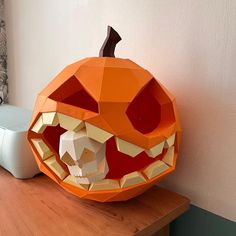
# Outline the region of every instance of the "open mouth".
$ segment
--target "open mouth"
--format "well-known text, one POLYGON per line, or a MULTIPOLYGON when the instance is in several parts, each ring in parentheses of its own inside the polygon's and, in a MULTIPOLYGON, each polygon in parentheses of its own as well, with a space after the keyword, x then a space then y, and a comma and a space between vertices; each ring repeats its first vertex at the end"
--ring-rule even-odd
POLYGON ((154 180, 172 170, 174 165, 176 156, 175 151, 175 133, 166 139, 159 143, 149 149, 145 149, 121 139, 87 122, 56 112, 48 112, 41 114, 31 130, 34 132, 30 141, 31 141, 35 150, 46 165, 61 181, 87 191, 93 191, 110 190, 133 187, 133 186, 145 184, 154 180))

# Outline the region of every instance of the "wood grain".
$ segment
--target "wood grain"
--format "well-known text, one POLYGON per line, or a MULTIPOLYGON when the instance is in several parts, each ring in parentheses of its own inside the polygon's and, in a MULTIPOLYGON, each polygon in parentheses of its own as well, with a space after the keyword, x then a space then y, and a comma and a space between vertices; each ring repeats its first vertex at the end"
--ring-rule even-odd
POLYGON ((158 187, 154 187, 142 195, 126 202, 102 203, 86 200, 82 200, 66 192, 45 175, 41 174, 32 179, 26 180, 20 180, 13 177, 6 171, 0 168, 0 235, 6 236, 19 235, 58 235, 68 236, 75 235, 104 235, 151 235, 170 223, 173 220, 189 208, 189 200, 185 197, 158 187))

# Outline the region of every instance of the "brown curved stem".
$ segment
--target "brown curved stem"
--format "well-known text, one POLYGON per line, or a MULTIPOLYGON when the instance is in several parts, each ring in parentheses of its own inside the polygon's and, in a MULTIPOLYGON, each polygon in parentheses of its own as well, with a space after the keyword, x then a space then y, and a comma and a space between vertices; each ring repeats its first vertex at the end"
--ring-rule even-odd
POLYGON ((107 36, 99 52, 99 57, 115 57, 114 53, 116 45, 121 39, 120 35, 110 26, 108 26, 107 32, 107 36))

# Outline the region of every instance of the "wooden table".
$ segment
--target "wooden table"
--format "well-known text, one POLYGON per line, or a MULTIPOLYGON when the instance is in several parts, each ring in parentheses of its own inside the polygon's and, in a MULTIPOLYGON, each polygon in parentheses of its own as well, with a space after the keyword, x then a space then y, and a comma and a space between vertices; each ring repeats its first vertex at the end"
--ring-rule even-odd
POLYGON ((159 187, 154 187, 142 195, 126 202, 100 203, 88 200, 82 200, 66 192, 45 175, 41 174, 32 179, 26 180, 19 180, 14 178, 6 171, 0 168, 0 236, 31 235, 69 236, 103 235, 122 235, 126 236, 131 235, 168 235, 168 224, 184 212, 189 208, 189 201, 187 198, 159 187))

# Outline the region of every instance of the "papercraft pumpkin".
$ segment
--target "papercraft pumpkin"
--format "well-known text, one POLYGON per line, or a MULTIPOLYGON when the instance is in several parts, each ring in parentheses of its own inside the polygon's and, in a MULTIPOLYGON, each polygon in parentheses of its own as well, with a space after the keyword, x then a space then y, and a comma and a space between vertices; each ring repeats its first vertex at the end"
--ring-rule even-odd
POLYGON ((28 138, 40 170, 66 190, 79 197, 103 202, 127 200, 142 193, 175 169, 176 160, 179 149, 181 131, 174 98, 153 75, 129 59, 114 58, 115 46, 121 39, 117 32, 112 28, 108 26, 108 35, 100 51, 99 57, 86 58, 68 66, 38 95, 31 124, 28 133, 28 138))

